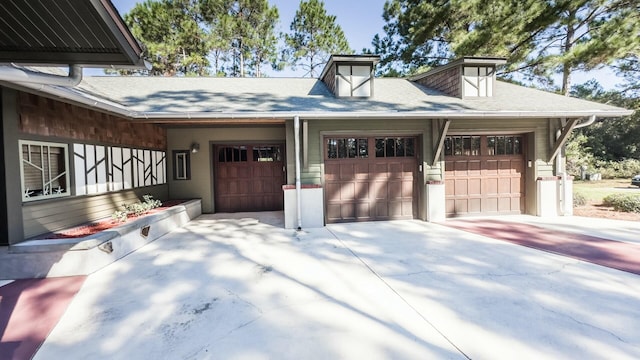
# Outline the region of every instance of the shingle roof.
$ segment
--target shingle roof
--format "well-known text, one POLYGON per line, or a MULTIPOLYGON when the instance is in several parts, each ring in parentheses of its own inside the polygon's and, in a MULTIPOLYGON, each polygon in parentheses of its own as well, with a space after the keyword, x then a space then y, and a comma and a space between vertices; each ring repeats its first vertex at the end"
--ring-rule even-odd
POLYGON ((509 116, 536 117, 569 115, 582 116, 593 113, 604 118, 629 114, 626 109, 569 97, 498 81, 497 80, 494 98, 482 98, 462 99, 449 96, 405 79, 395 78, 377 78, 374 82, 374 96, 365 99, 339 98, 332 95, 320 80, 308 78, 249 78, 167 77, 86 77, 79 86, 80 90, 120 104, 135 113, 156 114, 172 114, 179 118, 188 113, 210 113, 218 117, 231 114, 268 113, 274 115, 296 113, 302 115, 323 113, 325 118, 337 113, 341 116, 380 113, 417 113, 447 116, 451 114, 474 117, 484 114, 504 113, 509 116))

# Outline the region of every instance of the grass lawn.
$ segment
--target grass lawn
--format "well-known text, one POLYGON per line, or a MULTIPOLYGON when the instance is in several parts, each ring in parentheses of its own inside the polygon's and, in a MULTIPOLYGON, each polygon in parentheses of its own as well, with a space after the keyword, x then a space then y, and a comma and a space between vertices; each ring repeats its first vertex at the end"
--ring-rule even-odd
POLYGON ((605 196, 616 193, 636 193, 640 194, 640 188, 636 186, 631 186, 631 179, 605 179, 607 180, 595 181, 587 181, 575 180, 573 184, 574 189, 574 193, 580 193, 590 202, 598 204, 602 203, 602 200, 605 196))

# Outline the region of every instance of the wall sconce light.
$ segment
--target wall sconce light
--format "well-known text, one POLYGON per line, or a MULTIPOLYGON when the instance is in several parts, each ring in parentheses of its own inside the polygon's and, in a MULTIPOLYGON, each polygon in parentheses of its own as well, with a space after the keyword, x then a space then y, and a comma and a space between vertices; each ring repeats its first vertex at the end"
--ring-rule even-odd
POLYGON ((190 147, 191 152, 195 154, 196 153, 198 152, 200 147, 199 143, 195 142, 193 142, 190 147))

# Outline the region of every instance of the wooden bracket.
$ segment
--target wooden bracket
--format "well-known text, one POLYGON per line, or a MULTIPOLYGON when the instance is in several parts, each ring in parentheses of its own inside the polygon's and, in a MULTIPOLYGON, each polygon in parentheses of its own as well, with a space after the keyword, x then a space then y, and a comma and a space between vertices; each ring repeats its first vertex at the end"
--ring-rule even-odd
POLYGON ((564 144, 565 144, 569 136, 579 120, 580 119, 572 119, 568 121, 566 125, 564 126, 560 135, 556 140, 551 152, 548 162, 551 163, 555 158, 564 144))
POLYGON ((438 132, 438 136, 436 144, 436 146, 433 153, 434 154, 433 159, 432 163, 431 161, 431 166, 434 166, 436 162, 439 158, 443 147, 445 138, 448 131, 449 125, 450 127, 451 120, 447 119, 439 130, 438 132))

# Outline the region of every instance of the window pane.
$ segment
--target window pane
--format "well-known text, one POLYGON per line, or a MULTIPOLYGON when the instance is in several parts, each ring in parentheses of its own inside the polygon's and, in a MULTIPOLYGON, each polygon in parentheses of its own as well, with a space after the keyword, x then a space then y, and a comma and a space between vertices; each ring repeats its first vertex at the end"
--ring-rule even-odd
POLYGON ((494 155, 495 153, 495 147, 496 141, 495 137, 487 137, 487 154, 490 155, 494 155))
POLYGON ((522 138, 518 136, 514 138, 514 154, 522 154, 522 138))
POLYGON ((472 138, 471 151, 471 155, 475 156, 479 156, 480 154, 480 137, 476 136, 475 136, 473 137, 472 138))
POLYGON ((463 155, 468 156, 472 155, 471 154, 471 139, 469 136, 465 136, 464 138, 463 136, 463 155))
POLYGON ((462 155, 463 148, 462 143, 462 138, 460 137, 455 137, 454 140, 454 155, 458 156, 462 155))
POLYGON ((499 136, 498 138, 497 136, 496 149, 497 155, 504 155, 505 153, 505 137, 503 136, 499 136))
POLYGON ((405 155, 405 142, 404 138, 397 138, 396 140, 395 138, 396 146, 396 156, 400 157, 404 157, 405 155))
POLYGON ((366 139, 358 139, 358 156, 363 158, 367 158, 368 156, 368 140, 366 139))
POLYGON ((346 140, 347 152, 347 154, 349 158, 355 158, 357 153, 357 144, 356 139, 352 138, 350 138, 346 140))
POLYGON ((415 152, 414 139, 412 138, 408 138, 406 139, 405 140, 405 144, 406 152, 405 152, 407 157, 411 157, 415 156, 415 152))
POLYGON ((384 153, 385 141, 384 139, 375 139, 376 153, 376 157, 384 157, 384 153))
POLYGON ((23 200, 34 198, 49 197, 63 195, 68 195, 67 182, 67 178, 68 174, 66 169, 67 157, 66 145, 57 146, 53 144, 37 142, 26 142, 20 141, 21 146, 22 180, 23 200))
POLYGON ((333 159, 337 158, 337 140, 335 139, 327 139, 327 157, 331 159, 333 159))
POLYGON ((395 155, 395 143, 394 139, 385 139, 386 144, 385 149, 385 156, 388 157, 394 157, 395 155))
POLYGON ((453 154, 453 141, 451 137, 447 137, 445 138, 444 147, 444 155, 447 156, 452 156, 453 154))
POLYGON ((338 142, 338 158, 346 158, 347 156, 346 144, 346 140, 344 139, 339 139, 338 142))
POLYGON ((506 148, 505 153, 509 155, 515 154, 514 153, 514 137, 510 136, 511 137, 506 137, 506 142, 505 144, 506 148))

